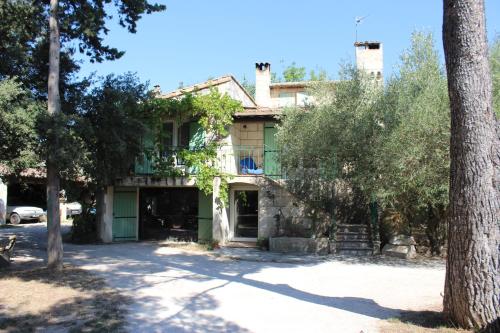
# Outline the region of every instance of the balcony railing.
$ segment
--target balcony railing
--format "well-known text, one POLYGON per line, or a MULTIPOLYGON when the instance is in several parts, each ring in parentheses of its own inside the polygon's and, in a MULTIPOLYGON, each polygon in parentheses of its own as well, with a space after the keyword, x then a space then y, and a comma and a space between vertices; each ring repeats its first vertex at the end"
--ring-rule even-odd
MULTIPOLYGON (((227 145, 220 148, 218 152, 217 165, 220 171, 232 175, 243 175, 252 176, 265 175, 275 179, 279 179, 283 178, 282 174, 281 165, 279 159, 279 153, 276 149, 272 149, 264 145, 258 146, 232 145, 227 145)), ((135 163, 135 174, 140 175, 149 175, 154 173, 154 163, 145 154, 135 163)), ((171 147, 162 154, 163 158, 170 158, 173 165, 180 168, 184 168, 184 163, 180 158, 178 152, 186 147, 171 147)))
POLYGON ((218 162, 220 163, 220 170, 229 174, 236 175, 265 175, 277 179, 282 178, 281 166, 279 159, 279 154, 278 150, 272 148, 264 145, 258 146, 230 145, 232 146, 224 146, 220 149, 218 162))
MULTIPOLYGON (((184 168, 184 163, 180 157, 179 154, 180 151, 187 148, 183 146, 173 146, 167 148, 163 151, 157 155, 166 161, 171 162, 172 165, 180 168, 184 168)), ((142 156, 137 159, 135 165, 135 174, 140 175, 150 175, 155 173, 153 157, 152 159, 145 153, 143 153, 142 156)))

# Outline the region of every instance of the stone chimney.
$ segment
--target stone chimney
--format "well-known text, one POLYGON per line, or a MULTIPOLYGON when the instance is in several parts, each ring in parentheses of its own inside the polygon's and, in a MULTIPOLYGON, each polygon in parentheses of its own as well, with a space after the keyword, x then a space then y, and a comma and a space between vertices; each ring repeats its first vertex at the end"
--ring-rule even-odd
POLYGON ((160 96, 162 92, 161 93, 161 89, 160 85, 156 85, 153 87, 152 94, 155 96, 160 96))
POLYGON ((270 67, 272 66, 268 63, 255 63, 256 69, 255 92, 255 100, 258 106, 263 107, 270 107, 271 105, 270 87, 271 81, 271 72, 270 67))
POLYGON ((363 70, 378 81, 383 81, 383 50, 382 43, 375 41, 371 42, 367 41, 365 42, 357 42, 354 44, 355 48, 356 60, 356 65, 358 70, 363 70))

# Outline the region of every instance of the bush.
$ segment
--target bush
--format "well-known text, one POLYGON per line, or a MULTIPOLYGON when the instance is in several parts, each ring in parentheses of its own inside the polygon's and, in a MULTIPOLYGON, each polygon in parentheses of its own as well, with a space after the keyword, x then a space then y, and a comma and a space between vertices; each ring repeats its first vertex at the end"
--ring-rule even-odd
POLYGON ((82 214, 74 216, 73 221, 71 232, 71 241, 78 244, 83 244, 94 243, 98 241, 97 230, 96 215, 91 213, 89 209, 84 209, 82 214))
POLYGON ((269 238, 263 237, 259 237, 257 240, 257 247, 262 250, 267 251, 269 250, 269 238))

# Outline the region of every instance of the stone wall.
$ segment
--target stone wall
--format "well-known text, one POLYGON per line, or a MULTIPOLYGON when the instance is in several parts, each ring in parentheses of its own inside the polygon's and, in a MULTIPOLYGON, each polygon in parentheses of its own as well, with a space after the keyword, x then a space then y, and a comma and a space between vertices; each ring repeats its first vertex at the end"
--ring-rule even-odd
POLYGON ((235 135, 238 135, 238 140, 239 147, 235 151, 236 160, 238 161, 246 157, 251 157, 259 167, 263 167, 264 139, 264 122, 241 122, 233 124, 235 135))
MULTIPOLYGON (((319 212, 312 210, 306 205, 287 191, 283 184, 261 176, 237 176, 230 180, 230 190, 243 186, 253 185, 258 192, 259 207, 258 218, 259 223, 258 238, 265 238, 284 235, 282 230, 285 225, 289 229, 286 235, 290 236, 309 237, 314 236, 319 237, 327 232, 329 225, 329 217, 323 212, 319 212), (279 222, 276 220, 279 215, 279 222)), ((223 209, 217 208, 217 198, 219 181, 214 182, 214 195, 213 238, 222 243, 228 242, 230 223, 230 218, 228 209, 223 209)))
POLYGON ((259 185, 259 237, 279 236, 306 237, 316 236, 319 237, 327 232, 330 219, 324 212, 316 211, 310 207, 293 195, 286 189, 284 184, 262 177, 262 180, 259 185), (277 221, 277 216, 279 216, 279 221, 277 221))

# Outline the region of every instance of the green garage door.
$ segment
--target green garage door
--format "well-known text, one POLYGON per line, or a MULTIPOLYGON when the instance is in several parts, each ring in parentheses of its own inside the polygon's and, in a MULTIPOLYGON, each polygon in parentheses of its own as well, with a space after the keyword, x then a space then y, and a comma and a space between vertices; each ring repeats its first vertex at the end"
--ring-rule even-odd
POLYGON ((113 200, 113 226, 112 224, 113 241, 120 241, 137 240, 137 197, 136 188, 132 189, 115 189, 113 200))
POLYGON ((213 215, 212 206, 212 195, 204 195, 203 191, 199 190, 198 199, 199 199, 198 206, 198 242, 208 242, 212 240, 212 213, 213 215))

